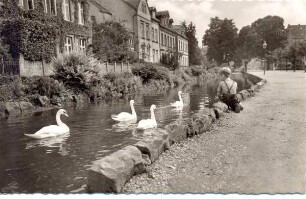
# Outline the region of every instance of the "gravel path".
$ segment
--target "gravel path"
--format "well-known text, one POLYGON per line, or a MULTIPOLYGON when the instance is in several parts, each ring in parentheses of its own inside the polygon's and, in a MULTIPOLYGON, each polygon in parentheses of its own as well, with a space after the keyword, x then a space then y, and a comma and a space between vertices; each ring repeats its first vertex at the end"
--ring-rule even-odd
MULTIPOLYGON (((306 183, 305 173, 306 169, 306 146, 305 121, 305 72, 268 71, 264 77, 268 82, 255 97, 243 102, 244 110, 238 114, 232 112, 228 113, 214 124, 210 131, 174 145, 160 156, 159 160, 152 165, 148 167, 148 172, 134 177, 124 186, 123 191, 137 193, 144 192, 183 193, 188 192, 213 193, 305 193, 306 183)), ((262 77, 262 72, 253 72, 251 73, 262 77)))

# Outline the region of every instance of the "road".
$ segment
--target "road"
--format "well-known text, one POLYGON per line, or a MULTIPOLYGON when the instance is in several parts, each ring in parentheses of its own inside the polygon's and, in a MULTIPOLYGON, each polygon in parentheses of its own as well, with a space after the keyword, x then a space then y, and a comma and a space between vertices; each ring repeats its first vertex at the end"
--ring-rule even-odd
POLYGON ((306 96, 305 73, 301 71, 294 72, 276 71, 267 71, 264 77, 262 72, 252 72, 252 74, 265 78, 268 82, 254 97, 243 102, 244 110, 240 113, 229 112, 213 125, 210 131, 174 145, 160 156, 159 160, 148 167, 148 172, 134 177, 124 186, 124 192, 131 192, 135 193, 144 192, 179 193, 193 192, 202 193, 246 193, 250 194, 261 193, 305 193, 306 187, 306 153, 305 108, 306 96))

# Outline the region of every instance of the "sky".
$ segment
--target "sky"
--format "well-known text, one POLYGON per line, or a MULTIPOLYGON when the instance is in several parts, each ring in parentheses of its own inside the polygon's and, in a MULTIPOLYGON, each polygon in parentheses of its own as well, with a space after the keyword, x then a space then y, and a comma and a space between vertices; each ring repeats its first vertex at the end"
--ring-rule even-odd
POLYGON ((288 24, 293 25, 301 24, 306 25, 306 0, 148 0, 149 7, 156 6, 157 11, 168 10, 171 18, 174 20, 174 24, 178 24, 182 21, 192 22, 196 25, 197 37, 200 47, 202 42, 202 38, 206 31, 209 27, 210 19, 217 16, 221 19, 227 18, 232 19, 239 30, 244 26, 251 25, 252 22, 269 15, 283 17, 285 29, 288 24))

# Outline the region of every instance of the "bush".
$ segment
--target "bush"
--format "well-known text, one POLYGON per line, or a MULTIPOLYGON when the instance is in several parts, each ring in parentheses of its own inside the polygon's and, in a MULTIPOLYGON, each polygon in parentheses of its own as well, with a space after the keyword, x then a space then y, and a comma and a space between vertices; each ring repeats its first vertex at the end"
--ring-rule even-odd
POLYGON ((190 68, 192 76, 200 76, 204 74, 206 74, 206 70, 200 66, 199 66, 193 65, 195 66, 190 66, 190 68))
POLYGON ((65 89, 62 83, 50 77, 30 77, 22 79, 25 86, 24 90, 27 95, 33 95, 38 94, 42 96, 46 96, 49 98, 51 98, 56 95, 56 96, 60 96, 61 94, 65 89))
POLYGON ((53 65, 55 69, 55 78, 61 81, 70 88, 80 91, 85 91, 99 84, 100 84, 101 78, 99 75, 99 65, 97 60, 92 57, 86 55, 81 53, 70 53, 72 54, 57 56, 59 57, 53 60, 53 65))
POLYGON ((178 76, 178 78, 180 78, 184 80, 186 82, 190 81, 191 79, 191 77, 185 73, 185 71, 181 69, 176 70, 174 71, 174 75, 178 76))
POLYGON ((137 76, 139 76, 144 84, 148 83, 151 80, 164 80, 168 82, 170 86, 171 83, 169 75, 170 71, 167 68, 153 64, 143 63, 145 64, 139 64, 132 68, 132 73, 137 76))
POLYGON ((0 76, 0 101, 6 101, 20 98, 21 97, 24 95, 23 88, 24 90, 24 85, 23 85, 20 77, 18 76, 12 76, 14 77, 6 76, 0 76))

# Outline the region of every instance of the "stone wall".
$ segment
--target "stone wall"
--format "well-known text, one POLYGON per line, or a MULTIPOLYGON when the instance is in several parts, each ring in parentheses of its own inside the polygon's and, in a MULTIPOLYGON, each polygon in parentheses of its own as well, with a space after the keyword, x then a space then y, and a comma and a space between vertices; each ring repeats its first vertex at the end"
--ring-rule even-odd
MULTIPOLYGON (((211 109, 205 109, 192 115, 187 121, 179 120, 173 122, 165 126, 163 130, 159 128, 147 130, 144 133, 145 137, 141 140, 132 146, 128 146, 112 154, 94 162, 88 173, 87 192, 100 192, 104 193, 111 192, 119 193, 124 185, 132 176, 146 171, 145 167, 155 162, 164 150, 168 150, 170 146, 192 136, 208 131, 215 121, 217 119, 223 116, 228 109, 227 105, 220 101, 215 103, 214 103, 211 109)), ((238 95, 241 101, 245 100, 255 95, 266 82, 266 80, 262 80, 248 89, 240 91, 237 95, 238 95)))
POLYGON ((21 54, 20 56, 19 62, 20 68, 20 76, 44 76, 42 75, 49 76, 53 74, 54 74, 53 69, 50 63, 46 63, 45 61, 31 61, 25 60, 23 56, 21 54))

